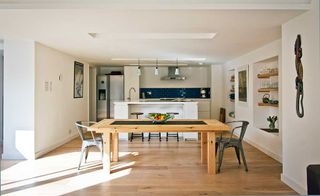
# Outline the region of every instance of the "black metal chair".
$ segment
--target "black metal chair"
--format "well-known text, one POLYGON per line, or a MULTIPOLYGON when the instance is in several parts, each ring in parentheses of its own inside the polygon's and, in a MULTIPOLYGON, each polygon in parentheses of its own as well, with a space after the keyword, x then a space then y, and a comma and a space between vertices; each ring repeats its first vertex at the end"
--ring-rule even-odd
POLYGON ((103 156, 103 142, 101 134, 95 134, 94 132, 88 131, 88 127, 96 123, 97 122, 87 121, 77 121, 75 124, 79 133, 80 137, 82 141, 81 153, 80 157, 80 161, 78 167, 78 171, 80 168, 83 157, 84 152, 85 154, 85 163, 86 163, 90 147, 96 147, 100 150, 101 154, 101 159, 103 156))
POLYGON ((245 170, 248 171, 248 169, 246 161, 243 147, 242 142, 246 131, 249 124, 249 122, 245 121, 234 121, 230 122, 227 122, 227 124, 239 123, 242 125, 236 126, 232 129, 231 134, 229 138, 223 138, 221 133, 220 137, 217 137, 216 142, 216 153, 219 148, 218 163, 218 173, 219 173, 221 168, 224 150, 227 148, 232 147, 235 149, 236 155, 240 166, 241 163, 240 158, 240 152, 245 168, 245 170), (240 134, 238 138, 233 138, 233 134, 236 129, 240 129, 240 134))
MULTIPOLYGON (((132 142, 133 139, 137 137, 141 137, 142 139, 142 143, 144 140, 144 133, 143 132, 141 133, 137 133, 131 132, 130 138, 130 142, 132 142)), ((136 119, 138 119, 140 115, 141 115, 145 114, 141 112, 132 112, 131 115, 136 115, 136 119)))
MULTIPOLYGON (((178 142, 179 142, 179 136, 178 132, 174 133, 171 133, 167 132, 166 135, 166 141, 168 141, 168 138, 171 137, 176 137, 178 142)), ((179 115, 179 113, 177 112, 167 112, 167 114, 170 114, 176 116, 174 115, 179 115)))

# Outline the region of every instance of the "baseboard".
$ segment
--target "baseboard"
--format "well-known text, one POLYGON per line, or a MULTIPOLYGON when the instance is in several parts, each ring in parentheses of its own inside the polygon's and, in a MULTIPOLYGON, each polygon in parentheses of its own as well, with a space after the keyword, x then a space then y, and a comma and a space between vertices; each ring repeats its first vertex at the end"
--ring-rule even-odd
POLYGON ((40 157, 45 154, 46 154, 51 151, 59 147, 76 138, 77 136, 78 138, 78 134, 75 134, 67 138, 52 145, 35 153, 35 157, 36 159, 40 157))
POLYGON ((290 187, 301 195, 307 195, 307 190, 302 186, 292 179, 290 179, 290 178, 286 176, 282 173, 281 176, 281 181, 288 185, 290 187))
POLYGON ((274 153, 265 148, 262 147, 256 143, 252 141, 247 138, 244 139, 245 141, 246 142, 253 146, 267 155, 279 162, 282 163, 282 157, 277 154, 274 153))

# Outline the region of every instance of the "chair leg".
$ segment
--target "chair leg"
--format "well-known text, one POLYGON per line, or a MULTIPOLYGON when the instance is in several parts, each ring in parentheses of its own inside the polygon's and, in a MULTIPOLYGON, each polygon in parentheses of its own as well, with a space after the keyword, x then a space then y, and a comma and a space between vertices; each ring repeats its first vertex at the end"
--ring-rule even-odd
POLYGON ((240 150, 243 161, 245 168, 246 171, 248 171, 248 169, 245 157, 244 151, 242 145, 240 146, 240 150))
POLYGON ((81 152, 80 157, 80 159, 78 167, 78 170, 80 170, 80 168, 83 157, 84 152, 86 148, 84 148, 82 147, 80 154, 81 152))
POLYGON ((177 131, 177 142, 179 142, 179 135, 177 131))
POLYGON ((166 141, 168 141, 169 135, 168 131, 166 134, 166 141))
POLYGON ((161 132, 159 132, 159 140, 161 143, 161 132))
POLYGON ((215 142, 215 156, 217 156, 217 152, 219 148, 219 143, 217 142, 215 142))
POLYGON ((151 137, 151 133, 149 131, 148 136, 148 141, 150 141, 151 137))
POLYGON ((130 142, 132 142, 133 138, 133 133, 132 131, 130 138, 130 142))
POLYGON ((144 142, 144 133, 142 131, 141 135, 142 139, 142 142, 144 142))
POLYGON ((241 165, 240 155, 239 148, 240 147, 234 147, 238 161, 239 165, 241 165))
POLYGON ((218 166, 218 173, 220 173, 220 171, 222 163, 224 150, 225 147, 223 146, 224 147, 220 147, 219 153, 218 166))
POLYGON ((86 147, 85 156, 85 164, 87 161, 87 159, 89 151, 89 147, 86 147))

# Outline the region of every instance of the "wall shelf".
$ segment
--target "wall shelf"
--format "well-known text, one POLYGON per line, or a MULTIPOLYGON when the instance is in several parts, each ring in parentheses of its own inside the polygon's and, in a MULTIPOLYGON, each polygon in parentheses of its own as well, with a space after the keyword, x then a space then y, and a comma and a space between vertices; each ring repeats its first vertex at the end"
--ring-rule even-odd
POLYGON ((278 73, 268 73, 266 74, 258 74, 257 77, 261 79, 265 78, 269 78, 273 76, 278 76, 278 73))
POLYGON ((265 106, 278 107, 278 104, 264 103, 258 103, 258 106, 265 106))
POLYGON ((259 128, 262 130, 269 133, 279 133, 279 129, 275 129, 263 128, 259 128))
POLYGON ((262 88, 258 89, 258 92, 265 92, 278 91, 278 88, 262 88))

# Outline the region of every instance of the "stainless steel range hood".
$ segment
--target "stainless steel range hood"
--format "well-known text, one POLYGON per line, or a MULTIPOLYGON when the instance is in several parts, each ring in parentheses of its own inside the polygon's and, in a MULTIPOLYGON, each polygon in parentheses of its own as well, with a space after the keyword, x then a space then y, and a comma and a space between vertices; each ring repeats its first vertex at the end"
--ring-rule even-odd
POLYGON ((168 67, 168 75, 161 78, 161 80, 185 80, 186 78, 185 76, 179 75, 175 75, 175 71, 176 67, 168 67))

